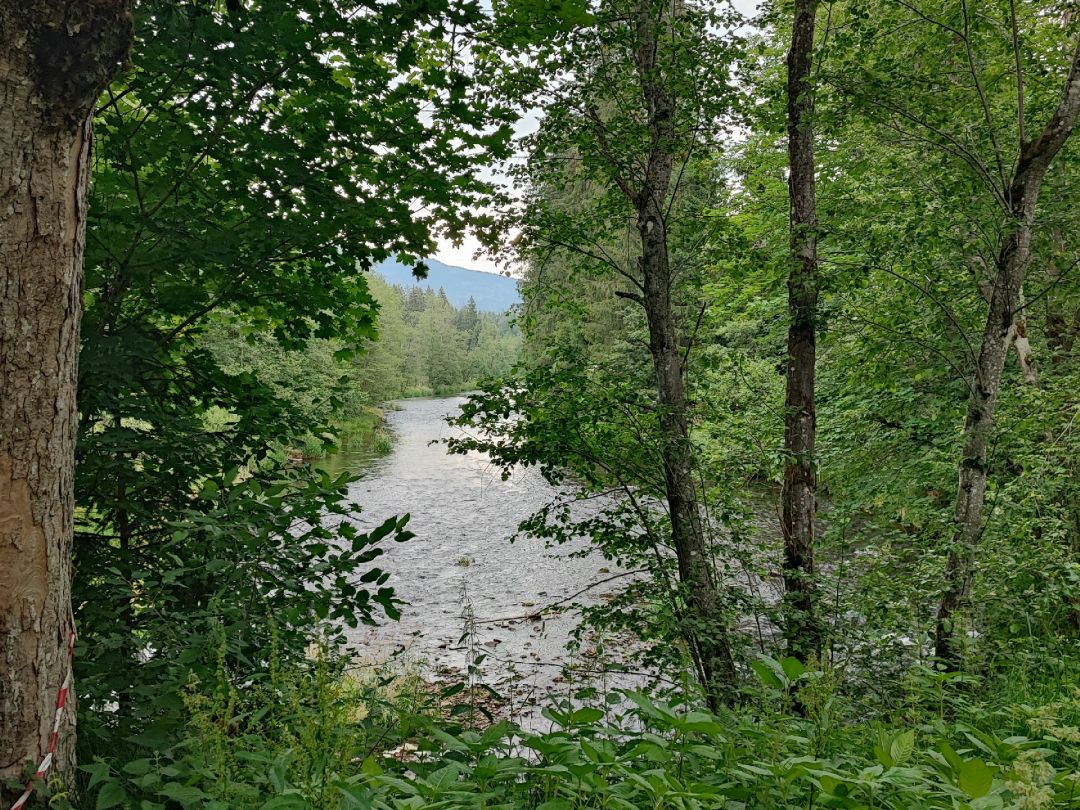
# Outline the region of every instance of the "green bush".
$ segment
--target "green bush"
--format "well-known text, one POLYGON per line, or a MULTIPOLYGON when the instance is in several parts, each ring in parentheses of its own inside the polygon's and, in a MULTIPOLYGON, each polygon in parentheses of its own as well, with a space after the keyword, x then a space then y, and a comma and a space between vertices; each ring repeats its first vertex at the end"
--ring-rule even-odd
POLYGON ((720 716, 639 692, 579 692, 574 703, 555 703, 543 710, 552 730, 534 734, 504 722, 477 727, 454 719, 479 714, 444 707, 464 685, 434 691, 412 675, 358 678, 321 646, 306 660, 279 667, 276 651, 264 677, 237 684, 228 677, 226 636, 218 634, 219 670, 205 679, 191 678, 183 698, 189 717, 181 742, 152 750, 124 764, 100 759, 85 767, 98 807, 299 809, 532 808, 539 810, 674 808, 1026 808, 1080 808, 1080 687, 1042 684, 1055 698, 1039 704, 1009 703, 993 695, 1007 680, 977 692, 950 677, 924 673, 908 695, 933 694, 937 700, 912 700, 896 715, 862 719, 852 714, 837 673, 809 671, 793 659, 755 661, 758 686, 742 707, 720 716), (797 693, 803 714, 790 711, 797 693))

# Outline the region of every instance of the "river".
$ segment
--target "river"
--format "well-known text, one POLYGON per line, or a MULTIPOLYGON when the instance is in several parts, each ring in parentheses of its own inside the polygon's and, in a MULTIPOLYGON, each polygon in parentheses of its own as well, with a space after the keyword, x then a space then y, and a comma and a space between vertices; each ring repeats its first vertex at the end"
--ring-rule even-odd
MULTIPOLYGON (((361 665, 395 661, 420 668, 430 680, 459 677, 466 671, 470 656, 485 655, 481 668, 484 682, 507 698, 500 710, 527 726, 537 724, 536 705, 552 695, 568 695, 595 671, 605 669, 595 652, 595 638, 588 640, 572 660, 565 645, 578 621, 577 610, 539 612, 544 607, 584 592, 577 600, 593 603, 621 583, 617 579, 589 588, 619 572, 597 554, 570 556, 591 548, 584 538, 551 549, 535 538, 509 542, 521 521, 560 495, 533 469, 519 469, 506 481, 483 454, 449 455, 438 441, 452 435, 444 417, 457 411, 464 397, 402 400, 386 416, 396 440, 391 454, 377 459, 342 454, 331 461, 334 468, 360 473, 361 479, 350 486, 349 498, 364 509, 359 524, 366 529, 407 511, 411 516, 409 527, 417 536, 406 543, 388 545, 378 564, 392 575, 389 583, 406 603, 400 620, 350 631, 349 640, 361 665), (576 673, 568 679, 563 671, 566 663, 576 663, 576 673), (473 631, 462 641, 468 625, 473 631)), ((600 674, 601 686, 634 686, 634 676, 600 674)))

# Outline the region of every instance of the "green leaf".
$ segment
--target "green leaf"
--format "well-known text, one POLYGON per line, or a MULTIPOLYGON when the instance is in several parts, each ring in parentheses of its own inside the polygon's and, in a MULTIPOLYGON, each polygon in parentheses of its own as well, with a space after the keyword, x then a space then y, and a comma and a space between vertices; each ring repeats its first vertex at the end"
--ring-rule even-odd
POLYGON ((342 793, 345 800, 343 807, 348 808, 357 808, 357 810, 369 810, 374 806, 372 798, 374 792, 369 788, 353 782, 337 781, 332 784, 342 793))
POLYGON ((874 746, 874 753, 875 757, 880 764, 887 768, 891 768, 896 764, 891 754, 892 739, 887 731, 883 730, 878 732, 877 739, 874 746))
POLYGON ((440 791, 444 791, 457 782, 462 772, 462 766, 457 763, 452 763, 429 774, 425 780, 427 784, 436 790, 440 791))
POLYGON ((97 797, 95 805, 95 810, 104 810, 121 805, 127 798, 126 790, 117 782, 107 782, 103 786, 97 797))
POLYGON ((92 788, 105 779, 109 773, 109 767, 107 763, 100 761, 96 761, 92 763, 80 766, 80 769, 90 774, 91 776, 88 784, 88 788, 92 788))
POLYGON ((585 725, 594 723, 600 721, 604 716, 604 712, 596 708, 590 707, 582 707, 571 712, 568 725, 585 725))
POLYGON ((302 796, 296 793, 291 793, 274 797, 262 805, 260 810, 310 810, 310 805, 302 796))
POLYGON ((942 740, 937 744, 937 749, 954 771, 959 772, 963 766, 963 760, 947 741, 942 740))
POLYGON ((766 656, 760 656, 751 662, 751 666, 763 685, 782 691, 786 688, 786 675, 781 666, 776 660, 766 656))
POLYGON ((993 781, 993 771, 982 759, 974 758, 964 762, 959 774, 959 786, 969 797, 976 798, 984 796, 990 791, 993 781))
POLYGON ((369 533, 369 538, 371 542, 376 542, 381 540, 388 536, 392 532, 396 530, 398 526, 398 517, 392 517, 385 521, 369 533))
POLYGON ((127 763, 123 767, 123 772, 136 776, 141 776, 146 774, 149 770, 151 763, 149 759, 144 758, 142 759, 137 759, 127 763))
POLYGON ((782 669, 789 681, 797 681, 806 671, 805 665, 796 658, 788 656, 780 661, 782 669))
POLYGON ((892 739, 889 750, 891 758, 897 767, 906 763, 914 751, 915 733, 913 729, 901 733, 897 735, 892 739))
POLYGON ((198 788, 192 786, 188 786, 175 782, 170 782, 162 786, 158 791, 159 794, 179 803, 184 806, 188 806, 207 798, 206 794, 198 788))
POLYGON ((829 794, 844 797, 850 791, 845 781, 838 777, 828 774, 820 774, 818 778, 822 789, 829 794))
POLYGON ((444 698, 451 697, 460 693, 464 690, 466 685, 462 680, 458 682, 450 685, 441 689, 439 695, 444 698))

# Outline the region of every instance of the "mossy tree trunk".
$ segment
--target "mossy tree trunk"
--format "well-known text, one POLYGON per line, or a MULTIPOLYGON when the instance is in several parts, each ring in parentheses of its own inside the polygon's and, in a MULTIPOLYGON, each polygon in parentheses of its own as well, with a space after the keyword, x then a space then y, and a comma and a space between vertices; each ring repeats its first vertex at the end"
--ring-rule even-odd
POLYGON ((822 634, 815 608, 816 596, 814 557, 816 503, 816 325, 819 288, 813 112, 814 106, 811 77, 817 0, 796 0, 791 44, 787 59, 787 117, 789 164, 790 266, 788 282, 788 312, 787 365, 785 411, 785 459, 782 495, 782 530, 784 538, 785 637, 790 654, 804 661, 820 654, 822 634))

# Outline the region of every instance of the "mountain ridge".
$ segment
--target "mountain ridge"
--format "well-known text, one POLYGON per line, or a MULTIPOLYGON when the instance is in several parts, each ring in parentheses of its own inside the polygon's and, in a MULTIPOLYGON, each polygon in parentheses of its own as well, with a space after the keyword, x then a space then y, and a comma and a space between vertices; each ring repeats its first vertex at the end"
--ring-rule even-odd
POLYGON ((415 286, 436 290, 443 289, 451 302, 458 307, 465 305, 471 296, 480 311, 503 313, 521 301, 516 279, 501 275, 446 264, 434 259, 424 260, 429 270, 426 280, 413 277, 411 267, 391 258, 376 265, 371 269, 390 283, 408 288, 415 286))

